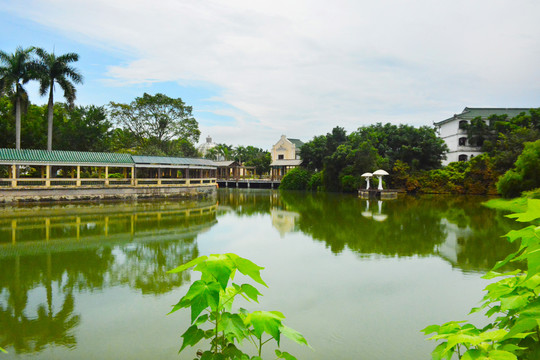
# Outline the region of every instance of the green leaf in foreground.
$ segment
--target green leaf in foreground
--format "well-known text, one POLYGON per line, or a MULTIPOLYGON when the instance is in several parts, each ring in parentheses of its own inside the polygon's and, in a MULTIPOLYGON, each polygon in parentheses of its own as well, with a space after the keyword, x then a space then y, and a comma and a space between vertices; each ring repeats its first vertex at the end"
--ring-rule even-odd
MULTIPOLYGON (((216 254, 195 259, 169 272, 179 272, 194 267, 195 271, 201 271, 201 279, 193 282, 187 292, 173 308, 171 313, 183 308, 191 308, 191 325, 182 336, 183 340, 181 351, 188 346, 193 346, 203 339, 208 339, 211 349, 206 351, 200 351, 197 356, 200 360, 209 359, 214 360, 218 359, 253 360, 261 359, 260 355, 263 346, 273 339, 280 346, 281 334, 299 344, 309 346, 305 338, 298 332, 283 325, 284 315, 277 311, 255 311, 251 313, 244 309, 240 308, 237 313, 232 312, 232 307, 235 297, 240 295, 248 301, 259 302, 260 292, 252 284, 244 284, 240 285, 233 283, 229 286, 237 270, 244 275, 249 277, 256 282, 266 286, 260 275, 261 267, 248 260, 233 254, 216 254), (250 357, 237 348, 236 344, 240 344, 246 339, 256 346, 258 355, 250 357), (264 339, 264 334, 271 336, 264 339), (201 316, 202 311, 208 312, 201 316), (205 329, 199 328, 206 325, 205 329)), ((276 355, 282 359, 296 359, 291 354, 277 350, 276 355)))
POLYGON ((203 330, 200 329, 195 325, 190 326, 185 333, 180 336, 183 338, 183 342, 179 352, 180 352, 185 348, 188 346, 193 346, 197 344, 201 339, 203 339, 205 334, 203 330))
POLYGON ((208 257, 206 256, 202 256, 190 261, 189 262, 171 270, 167 271, 167 273, 176 273, 184 271, 201 263, 205 261, 208 257))

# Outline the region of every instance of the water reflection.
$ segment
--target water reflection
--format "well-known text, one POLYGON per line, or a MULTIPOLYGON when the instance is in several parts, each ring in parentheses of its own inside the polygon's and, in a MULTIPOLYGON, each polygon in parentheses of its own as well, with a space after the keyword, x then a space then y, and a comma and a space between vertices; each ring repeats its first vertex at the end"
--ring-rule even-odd
POLYGON ((350 251, 360 257, 439 257, 461 271, 485 271, 515 248, 499 236, 517 225, 502 214, 482 206, 479 198, 451 197, 416 198, 412 197, 389 201, 366 201, 353 196, 329 194, 281 193, 275 191, 253 190, 220 190, 215 202, 138 202, 64 205, 3 207, 0 213, 0 345, 15 353, 39 353, 50 346, 70 349, 78 346, 78 329, 86 316, 82 305, 78 307, 80 294, 102 293, 113 287, 126 287, 134 296, 147 295, 157 298, 190 281, 189 273, 167 274, 168 270, 199 255, 197 240, 201 234, 213 228, 222 217, 227 217, 228 224, 240 223, 250 216, 273 225, 274 234, 258 234, 271 242, 278 236, 283 238, 292 233, 302 233, 318 244, 325 244, 329 255, 350 251))
POLYGON ((48 344, 70 348, 77 344, 75 331, 81 316, 75 312, 73 292, 90 292, 124 284, 141 293, 157 295, 168 292, 189 280, 189 273, 167 274, 166 271, 199 255, 195 239, 199 233, 206 231, 216 223, 217 203, 167 203, 142 202, 138 203, 65 206, 5 208, 0 219, 0 343, 5 347, 10 347, 17 353, 33 353, 42 351, 48 344))
POLYGON ((335 194, 308 194, 296 192, 274 192, 234 190, 220 193, 219 200, 222 211, 232 211, 239 216, 249 216, 257 214, 270 214, 273 225, 282 237, 288 232, 300 231, 310 236, 316 241, 322 241, 333 253, 338 254, 348 248, 362 256, 375 255, 409 257, 414 256, 438 256, 464 271, 487 271, 499 260, 517 249, 500 236, 517 226, 515 222, 507 218, 501 213, 481 206, 485 198, 460 196, 407 197, 394 200, 364 200, 351 196, 335 194))

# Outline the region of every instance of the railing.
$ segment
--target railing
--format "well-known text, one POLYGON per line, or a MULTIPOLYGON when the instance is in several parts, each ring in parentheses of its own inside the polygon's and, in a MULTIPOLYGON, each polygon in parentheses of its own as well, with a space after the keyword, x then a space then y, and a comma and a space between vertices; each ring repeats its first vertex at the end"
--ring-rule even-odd
POLYGON ((216 178, 178 179, 168 179, 164 178, 156 179, 125 179, 111 178, 107 179, 103 178, 87 178, 83 179, 69 178, 0 178, 0 188, 5 188, 9 187, 14 188, 18 187, 33 188, 43 187, 47 188, 52 187, 90 187, 94 186, 108 187, 131 186, 143 187, 144 186, 182 186, 186 187, 195 186, 216 186, 216 178))

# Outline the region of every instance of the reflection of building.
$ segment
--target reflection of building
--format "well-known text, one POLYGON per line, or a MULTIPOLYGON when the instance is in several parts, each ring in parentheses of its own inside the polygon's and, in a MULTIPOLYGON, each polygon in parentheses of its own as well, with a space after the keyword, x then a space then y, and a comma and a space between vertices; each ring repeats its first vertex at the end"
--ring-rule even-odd
POLYGON ((273 178, 281 178, 291 169, 299 166, 302 162, 300 155, 300 150, 304 143, 298 139, 294 139, 288 138, 283 134, 280 139, 272 148, 271 154, 272 158, 271 169, 271 174, 273 178))
POLYGON ((451 263, 451 264, 456 265, 458 264, 458 256, 461 251, 461 247, 459 243, 459 238, 466 238, 471 236, 473 232, 472 228, 467 227, 465 228, 461 228, 457 225, 450 222, 446 219, 441 219, 441 224, 444 225, 447 231, 447 236, 444 242, 436 246, 435 250, 437 254, 451 263))
POLYGON ((272 221, 272 225, 278 230, 282 238, 286 233, 293 232, 296 230, 296 222, 300 215, 298 213, 287 211, 275 209, 271 210, 272 221))
POLYGON ((468 139, 466 130, 464 129, 465 125, 470 124, 471 120, 479 117, 487 123, 490 115, 508 115, 509 119, 518 115, 523 112, 528 112, 529 108, 472 108, 466 107, 460 114, 456 114, 449 118, 433 124, 438 128, 438 134, 445 142, 449 149, 446 160, 443 160, 443 166, 451 162, 462 161, 467 161, 476 156, 482 153, 481 146, 475 146, 478 144, 471 144, 468 139))
POLYGON ((216 222, 217 203, 212 201, 183 203, 167 202, 139 202, 135 206, 131 204, 119 205, 114 203, 95 207, 84 205, 69 208, 69 214, 64 206, 44 207, 38 212, 23 208, 4 208, 0 221, 0 258, 29 250, 62 251, 101 246, 105 243, 138 242, 142 243, 171 240, 193 237, 199 233, 213 226, 216 222))

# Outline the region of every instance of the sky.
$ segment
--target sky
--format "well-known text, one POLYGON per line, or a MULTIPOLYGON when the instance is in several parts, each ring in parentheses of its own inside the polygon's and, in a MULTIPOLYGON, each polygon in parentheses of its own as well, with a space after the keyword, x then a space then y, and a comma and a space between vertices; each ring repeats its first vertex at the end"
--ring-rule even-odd
MULTIPOLYGON (((340 125, 349 132, 377 122, 421 126, 448 118, 467 107, 540 107, 540 2, 536 0, 271 0, 42 0, 0 0, 0 50, 13 53, 17 46, 38 46, 58 54, 75 51, 80 57, 77 67, 85 78, 84 84, 78 86, 77 105, 107 105, 110 101, 128 103, 144 93, 161 93, 184 100, 192 109, 201 131, 201 143, 209 134, 214 142, 270 149, 282 135, 307 141, 340 125)), ((47 103, 31 84, 30 101, 39 104, 47 103)))

